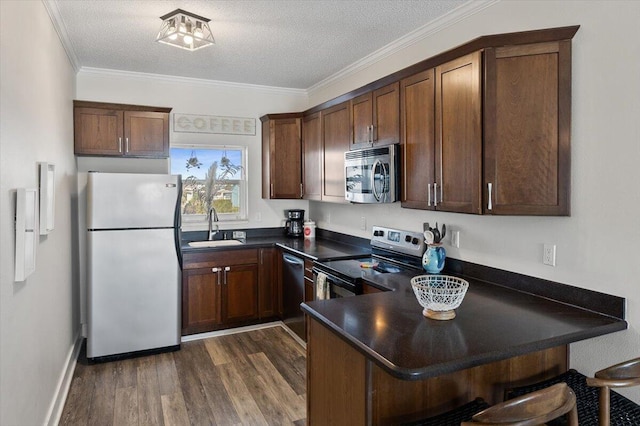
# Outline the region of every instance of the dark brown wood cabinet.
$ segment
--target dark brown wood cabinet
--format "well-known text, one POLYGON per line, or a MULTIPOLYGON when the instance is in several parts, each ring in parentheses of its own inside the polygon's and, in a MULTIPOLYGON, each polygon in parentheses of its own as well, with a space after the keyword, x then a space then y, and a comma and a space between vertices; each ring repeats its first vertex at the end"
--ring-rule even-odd
POLYGON ((186 269, 183 271, 182 288, 182 335, 214 330, 221 321, 219 315, 220 295, 219 275, 210 268, 199 268, 195 269, 186 269))
POLYGON ((323 161, 322 148, 322 112, 317 112, 303 118, 302 127, 302 143, 303 149, 302 153, 303 177, 303 198, 310 200, 321 200, 322 196, 322 165, 323 161))
POLYGON ((221 318, 222 324, 230 324, 250 320, 258 319, 258 264, 240 264, 240 265, 223 266, 221 290, 221 318))
POLYGON ((172 108, 166 108, 119 104, 111 104, 83 101, 74 101, 74 154, 79 155, 134 157, 165 158, 169 156, 169 113, 172 108))
MULTIPOLYGON (((185 253, 184 258, 182 282, 182 335, 200 333, 225 328, 242 323, 249 323, 259 318, 259 272, 258 249, 240 249, 242 250, 208 251, 185 253)), ((264 270, 265 274, 273 272, 264 270)))
POLYGON ((571 99, 571 41, 565 40, 553 42, 485 49, 484 134, 484 214, 570 215, 570 121, 571 99))
POLYGON ((402 207, 481 214, 482 132, 482 98, 481 85, 482 71, 481 52, 478 51, 401 80, 401 96, 402 156, 403 166, 402 179, 403 185, 401 201, 402 207))
POLYGON ((423 209, 433 209, 433 183, 435 183, 435 69, 429 69, 400 81, 401 123, 401 138, 402 166, 401 171, 402 186, 401 207, 423 209))
POLYGON ((351 137, 350 114, 350 106, 349 102, 344 102, 322 111, 323 158, 322 183, 322 201, 341 202, 346 202, 345 197, 345 184, 344 153, 349 150, 351 137))
POLYGON ((261 117, 262 125, 262 198, 271 199, 300 199, 303 195, 302 167, 301 121, 302 113, 293 114, 271 114, 261 117))
POLYGON ((279 258, 277 249, 273 248, 260 248, 259 251, 258 291, 258 314, 260 318, 275 317, 279 315, 279 302, 281 294, 278 277, 277 262, 279 258))
POLYGON ((399 142, 400 136, 400 105, 399 101, 400 91, 399 83, 395 82, 389 85, 354 98, 350 102, 352 136, 350 148, 352 149, 375 145, 385 145, 399 142))
POLYGON ((438 210, 453 212, 481 214, 482 150, 482 62, 481 52, 477 51, 436 67, 435 71, 436 93, 435 107, 436 115, 435 125, 436 131, 435 143, 436 175, 434 190, 434 203, 438 210))

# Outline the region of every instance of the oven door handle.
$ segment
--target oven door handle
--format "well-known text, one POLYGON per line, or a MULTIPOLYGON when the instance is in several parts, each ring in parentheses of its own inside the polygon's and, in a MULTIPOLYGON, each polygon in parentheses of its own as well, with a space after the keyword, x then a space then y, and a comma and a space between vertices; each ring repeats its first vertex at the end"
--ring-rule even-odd
POLYGON ((312 270, 314 277, 314 284, 315 286, 316 277, 318 273, 322 273, 326 275, 327 279, 327 282, 333 284, 338 287, 345 288, 352 288, 354 285, 345 280, 332 274, 320 269, 313 267, 312 270))
MULTIPOLYGON (((374 197, 377 202, 380 202, 380 196, 376 191, 375 182, 376 168, 379 163, 382 167, 382 163, 380 160, 376 160, 373 164, 371 171, 371 179, 372 193, 374 197)), ((383 191, 384 189, 384 182, 383 184, 383 191)), ((384 180, 384 175, 383 178, 384 180)))

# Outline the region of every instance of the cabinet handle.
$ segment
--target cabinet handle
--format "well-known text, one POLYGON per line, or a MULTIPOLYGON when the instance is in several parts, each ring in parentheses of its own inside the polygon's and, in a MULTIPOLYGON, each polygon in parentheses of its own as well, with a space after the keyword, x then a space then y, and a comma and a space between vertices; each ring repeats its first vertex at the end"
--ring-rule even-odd
MULTIPOLYGON (((434 190, 434 207, 437 207, 437 183, 435 183, 433 184, 434 190)), ((442 202, 442 197, 441 200, 442 202)))
POLYGON ((122 153, 122 137, 120 137, 118 138, 119 148, 119 153, 122 153))
POLYGON ((378 139, 375 136, 375 125, 372 124, 371 127, 371 136, 372 144, 378 139))
POLYGON ((272 182, 270 185, 270 196, 273 197, 274 195, 274 185, 272 182))
POLYGON ((303 198, 304 193, 303 190, 303 183, 300 183, 300 198, 303 198))
POLYGON ((220 268, 215 267, 217 268, 212 268, 212 273, 214 273, 218 276, 216 276, 217 280, 217 285, 220 285, 220 277, 218 273, 220 269, 220 268))
POLYGON ((230 271, 230 267, 228 266, 224 268, 224 285, 227 285, 227 272, 230 271))
POLYGON ((125 139, 125 152, 128 153, 129 151, 129 139, 127 136, 125 139))
POLYGON ((428 185, 428 206, 431 206, 431 186, 433 185, 429 184, 428 185))
POLYGON ((487 208, 488 210, 492 210, 492 184, 490 181, 488 184, 487 182, 488 192, 488 203, 487 208))

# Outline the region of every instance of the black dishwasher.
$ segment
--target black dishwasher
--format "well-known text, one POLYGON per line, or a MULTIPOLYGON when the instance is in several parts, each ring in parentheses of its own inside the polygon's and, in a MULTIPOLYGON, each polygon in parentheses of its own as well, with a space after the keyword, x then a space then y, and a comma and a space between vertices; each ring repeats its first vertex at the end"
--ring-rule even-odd
POLYGON ((304 299, 304 263, 303 259, 291 255, 284 252, 282 256, 283 314, 283 323, 301 338, 305 340, 305 332, 304 315, 300 307, 304 299))

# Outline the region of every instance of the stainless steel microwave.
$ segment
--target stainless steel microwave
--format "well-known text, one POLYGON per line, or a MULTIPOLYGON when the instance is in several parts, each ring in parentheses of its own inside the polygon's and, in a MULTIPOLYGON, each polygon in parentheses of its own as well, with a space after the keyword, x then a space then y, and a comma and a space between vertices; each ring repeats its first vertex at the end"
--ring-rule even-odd
POLYGON ((345 152, 345 200, 355 203, 391 203, 396 201, 399 193, 399 180, 398 176, 399 166, 399 144, 367 148, 345 152))

